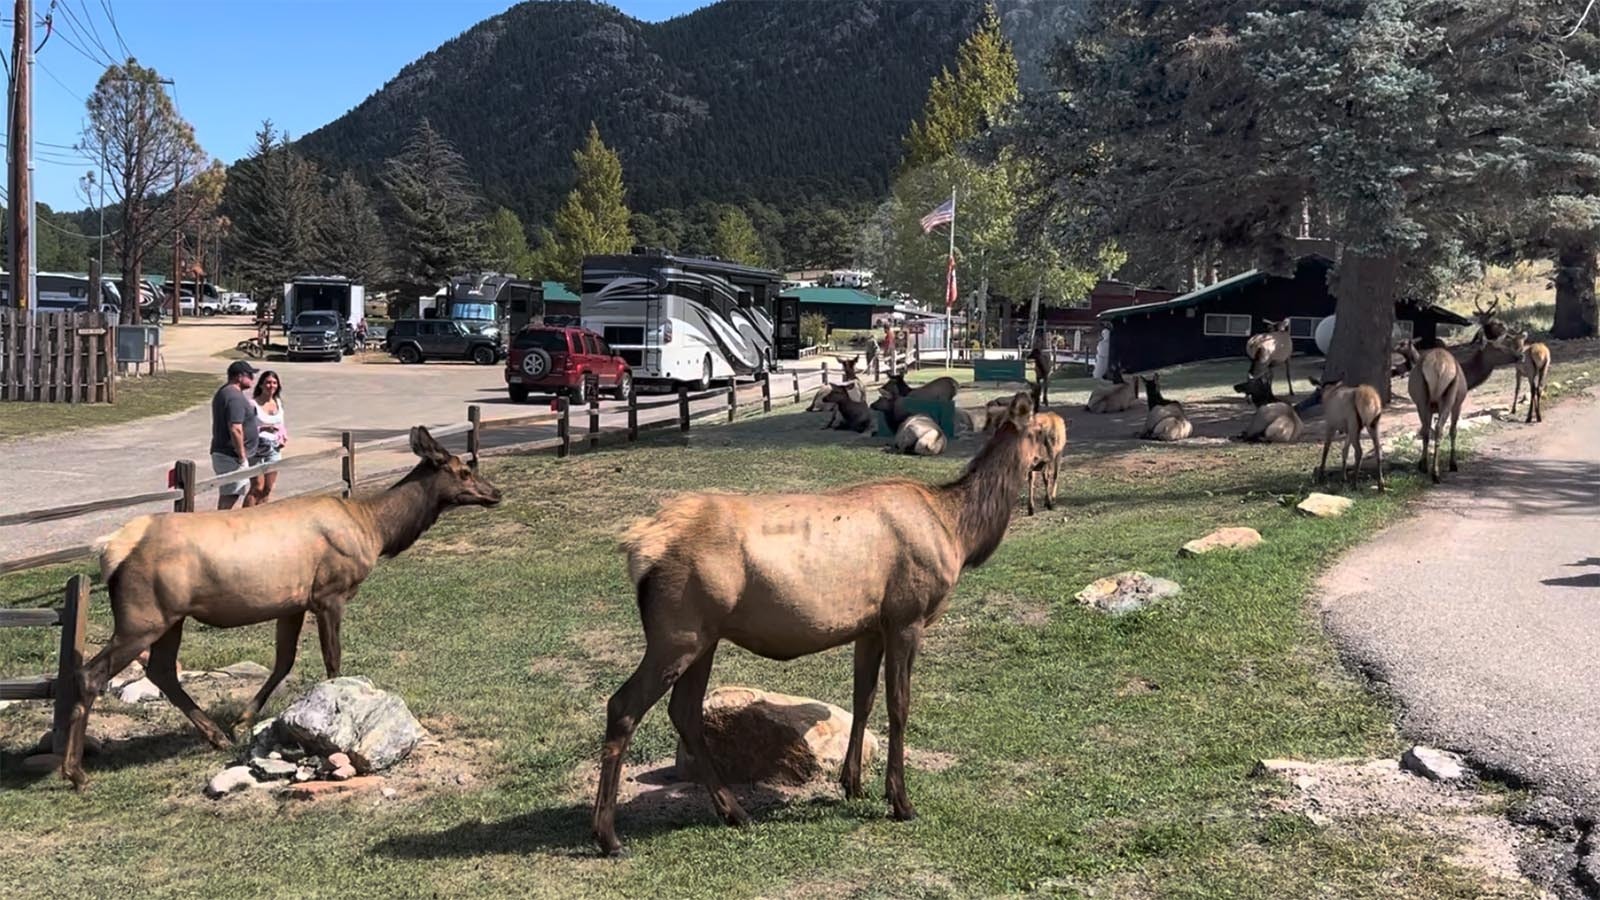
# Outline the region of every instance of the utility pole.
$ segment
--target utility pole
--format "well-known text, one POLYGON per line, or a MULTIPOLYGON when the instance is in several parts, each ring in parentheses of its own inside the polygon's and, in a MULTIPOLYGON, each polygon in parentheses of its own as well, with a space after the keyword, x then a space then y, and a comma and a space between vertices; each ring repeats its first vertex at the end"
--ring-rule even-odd
POLYGON ((33 198, 32 91, 33 50, 31 37, 32 27, 32 0, 16 0, 14 11, 14 46, 13 59, 19 62, 13 77, 13 89, 10 95, 9 150, 9 180, 8 191, 10 222, 8 248, 11 302, 18 309, 32 311, 36 304, 34 216, 36 212, 33 198))
MULTIPOLYGON (((182 233, 182 209, 181 188, 183 180, 183 170, 180 164, 177 170, 173 191, 174 215, 176 219, 174 237, 172 276, 173 292, 171 321, 175 326, 180 319, 181 303, 181 251, 183 238, 182 233)), ((197 284, 195 294, 196 310, 198 313, 199 293, 197 284)))

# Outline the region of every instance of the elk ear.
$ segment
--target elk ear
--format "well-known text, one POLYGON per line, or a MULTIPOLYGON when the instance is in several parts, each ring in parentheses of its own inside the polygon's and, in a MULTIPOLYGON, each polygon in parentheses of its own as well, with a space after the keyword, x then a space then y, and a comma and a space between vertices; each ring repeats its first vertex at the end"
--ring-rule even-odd
POLYGON ((413 452, 419 457, 441 467, 447 464, 452 455, 434 439, 424 426, 414 426, 411 430, 410 446, 413 452))

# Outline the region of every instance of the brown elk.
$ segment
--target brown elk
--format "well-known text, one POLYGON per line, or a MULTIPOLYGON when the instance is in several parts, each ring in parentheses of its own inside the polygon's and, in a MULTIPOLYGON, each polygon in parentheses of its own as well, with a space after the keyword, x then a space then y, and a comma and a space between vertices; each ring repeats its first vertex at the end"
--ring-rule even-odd
POLYGON ((1527 332, 1523 331, 1518 337, 1524 344, 1522 355, 1515 365, 1516 376, 1513 398, 1510 413, 1514 416, 1524 377, 1528 382, 1530 390, 1526 423, 1542 422, 1542 399, 1551 359, 1549 348, 1546 344, 1538 342, 1527 343, 1527 332))
POLYGON ((1290 443, 1296 440, 1302 427, 1302 421, 1292 405, 1276 398, 1265 378, 1253 377, 1233 387, 1246 395, 1256 407, 1255 413, 1243 432, 1236 438, 1240 441, 1274 443, 1290 443))
POLYGON ((880 388, 880 397, 911 397, 934 400, 953 400, 958 391, 959 383, 953 378, 946 376, 934 379, 913 389, 906 383, 903 372, 892 375, 880 388))
POLYGON ((1456 459, 1456 432, 1461 409, 1468 392, 1482 384, 1497 367, 1515 364, 1524 356, 1524 342, 1521 334, 1504 336, 1497 340, 1484 340, 1462 348, 1435 348, 1420 354, 1406 343, 1401 343, 1401 350, 1411 364, 1409 391, 1418 410, 1423 442, 1423 455, 1418 464, 1419 471, 1428 472, 1435 483, 1439 482, 1437 459, 1438 445, 1442 440, 1445 413, 1449 414, 1451 446, 1448 469, 1452 472, 1458 471, 1456 459), (1439 419, 1434 427, 1430 420, 1435 414, 1439 419), (1431 456, 1429 452, 1430 437, 1433 443, 1431 456), (1455 368, 1454 378, 1451 374, 1452 363, 1455 368))
POLYGON ((101 571, 109 590, 115 629, 107 645, 78 671, 78 700, 72 711, 61 774, 80 788, 86 783, 81 761, 87 720, 94 702, 109 680, 149 647, 147 675, 213 746, 226 748, 231 741, 182 688, 175 665, 186 618, 221 629, 273 621, 277 622, 275 667, 245 712, 246 727, 293 666, 306 613, 315 612, 324 665, 330 678, 340 673, 342 611, 380 558, 395 556, 410 547, 449 508, 465 505, 494 506, 501 501, 500 491, 436 442, 424 427, 411 430, 411 449, 422 459, 402 480, 378 495, 363 498, 303 497, 239 510, 139 516, 101 542, 101 571))
POLYGON ((832 386, 823 398, 823 404, 832 404, 833 412, 827 427, 839 430, 846 430, 864 433, 872 426, 872 411, 860 396, 859 388, 850 384, 837 384, 832 386))
POLYGON ((1101 414, 1121 412, 1131 408, 1138 398, 1139 378, 1126 379, 1120 369, 1112 369, 1109 382, 1094 388, 1084 409, 1092 413, 1101 414))
POLYGON ((886 792, 895 820, 916 817, 905 787, 905 731, 910 701, 910 672, 924 632, 944 614, 962 571, 986 562, 1003 541, 1023 480, 1044 456, 1026 408, 1018 408, 1014 421, 1000 428, 956 481, 939 487, 902 480, 873 483, 827 493, 780 495, 689 494, 667 501, 653 518, 633 526, 622 539, 647 645, 640 665, 610 699, 592 832, 602 852, 613 855, 622 849, 615 828, 615 807, 624 755, 640 719, 671 688, 670 717, 719 816, 732 825, 748 825, 749 817, 721 779, 703 734, 703 701, 717 644, 725 639, 763 657, 785 661, 855 642, 853 723, 840 781, 847 797, 862 797, 861 747, 883 663, 889 716, 886 792))
POLYGON ((1267 331, 1250 337, 1246 345, 1247 355, 1251 361, 1248 374, 1252 377, 1265 376, 1270 386, 1273 369, 1280 366, 1284 368, 1290 395, 1294 396, 1290 365, 1293 349, 1293 341, 1290 331, 1291 318, 1285 318, 1277 322, 1266 321, 1267 331))
POLYGON ((1032 363, 1035 375, 1035 387, 1034 392, 1036 409, 1040 401, 1049 404, 1049 383, 1056 365, 1054 352, 1042 342, 1031 350, 1028 356, 1032 363))
POLYGON ((1142 439, 1164 441, 1176 441, 1188 438, 1192 433, 1193 427, 1180 401, 1165 399, 1160 390, 1160 374, 1156 372, 1146 376, 1135 376, 1143 381, 1146 389, 1148 409, 1145 425, 1137 437, 1142 439))
POLYGON ((1341 454, 1341 482, 1349 482, 1349 458, 1352 445, 1355 451, 1355 472, 1359 475, 1363 452, 1360 441, 1363 430, 1370 435, 1376 462, 1379 489, 1385 489, 1381 443, 1378 432, 1383 407, 1381 397, 1373 387, 1364 384, 1344 385, 1341 378, 1313 380, 1316 390, 1307 403, 1307 407, 1320 403, 1324 409, 1325 437, 1320 461, 1314 477, 1319 483, 1325 479, 1327 457, 1333 438, 1340 433, 1346 435, 1341 454))
POLYGON ((852 382, 857 380, 858 375, 857 368, 860 358, 859 354, 849 359, 839 358, 842 369, 842 380, 846 382, 852 382))
POLYGON ((903 454, 925 456, 941 455, 947 446, 947 438, 936 422, 926 415, 917 414, 905 419, 896 429, 892 450, 903 454))
POLYGON ((1474 316, 1480 327, 1479 333, 1473 343, 1481 343, 1488 341, 1496 341, 1502 339, 1507 333, 1507 326, 1498 316, 1500 299, 1492 299, 1488 307, 1484 308, 1479 301, 1474 300, 1474 316))
MULTIPOLYGON (((1030 470, 1028 476, 1027 509, 1030 516, 1035 514, 1034 494, 1036 477, 1044 482, 1045 502, 1047 510, 1054 510, 1061 458, 1066 448, 1068 437, 1068 423, 1061 415, 1046 410, 1040 400, 1042 389, 1037 383, 1032 389, 1032 404, 1034 411, 1032 426, 1038 434, 1046 460, 1030 470)), ((1014 400, 1013 408, 1018 407, 1014 400)))

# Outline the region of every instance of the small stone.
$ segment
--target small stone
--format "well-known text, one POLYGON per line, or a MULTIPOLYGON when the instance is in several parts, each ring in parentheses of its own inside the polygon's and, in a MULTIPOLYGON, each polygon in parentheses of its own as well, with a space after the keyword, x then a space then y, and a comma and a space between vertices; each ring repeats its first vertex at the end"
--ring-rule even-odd
POLYGON ((1222 549, 1238 550, 1249 549, 1259 545, 1263 542, 1261 535, 1255 529, 1246 527, 1228 527, 1218 529, 1204 537, 1187 542, 1180 550, 1180 555, 1191 557, 1222 549))
POLYGON ((109 686, 112 690, 118 691, 127 684, 146 678, 143 666, 135 660, 119 673, 110 679, 109 686))
POLYGON ((275 725, 275 718, 268 718, 257 723, 251 728, 252 739, 261 739, 263 735, 268 733, 275 725))
POLYGON ((381 796, 386 799, 394 799, 398 794, 397 790, 391 787, 383 787, 380 792, 381 796))
POLYGON ((348 755, 342 752, 336 752, 329 755, 326 760, 329 767, 336 769, 351 765, 351 761, 348 755))
MULTIPOLYGON (((836 776, 845 756, 852 724, 851 715, 840 708, 819 700, 737 686, 721 686, 712 691, 703 704, 704 730, 708 748, 726 781, 739 784, 766 783, 799 785, 820 777, 836 776)), ((695 763, 687 747, 679 741, 676 758, 677 777, 686 780, 695 763)), ((863 766, 869 766, 878 749, 877 737, 866 731, 862 750, 863 766)), ((462 772, 455 777, 459 785, 471 782, 470 773, 462 772)))
POLYGON ((0 701, 0 711, 15 705, 20 701, 5 700, 7 701, 0 701))
POLYGON ((51 772, 59 768, 62 763, 62 756, 52 753, 41 753, 26 757, 21 765, 22 771, 32 774, 39 774, 51 772))
POLYGON ((263 780, 277 780, 291 778, 296 772, 298 768, 295 764, 281 759, 263 758, 256 758, 251 760, 248 767, 259 778, 263 780))
POLYGON ((119 694, 119 698, 125 703, 140 703, 161 699, 163 695, 158 687, 147 678, 141 678, 124 685, 119 694))
POLYGON ((274 760, 279 760, 283 759, 283 755, 280 751, 274 750, 266 753, 266 758, 274 760))
POLYGON ((330 773, 330 778, 337 781, 346 781, 356 776, 357 772, 355 768, 347 763, 336 768, 330 773))
POLYGON ((1462 780, 1467 774, 1462 757, 1454 753, 1421 745, 1416 745, 1407 750, 1401 757, 1400 764, 1402 768, 1435 781, 1453 782, 1462 780))
POLYGON ((1321 493, 1312 492, 1295 507, 1304 514, 1320 518, 1328 518, 1341 516, 1352 507, 1353 501, 1349 498, 1321 493))
POLYGON ((1128 571, 1096 580, 1076 594, 1076 600, 1088 606, 1117 616, 1142 609, 1158 600, 1181 593, 1181 586, 1174 581, 1153 577, 1141 571, 1128 571))
POLYGON ((251 661, 242 661, 222 668, 220 672, 230 677, 235 678, 265 679, 271 673, 268 668, 258 663, 251 661))
POLYGON ((291 779, 296 783, 301 783, 308 782, 315 778, 316 774, 316 770, 312 768, 303 766, 299 766, 291 779))
POLYGON ((1257 761, 1250 774, 1254 777, 1284 776, 1302 767, 1305 764, 1297 760, 1272 758, 1257 761))
POLYGON ((385 781, 381 776, 368 775, 355 777, 345 781, 314 781, 292 786, 287 792, 289 798, 312 800, 331 795, 380 789, 385 781))
POLYGON ((205 792, 208 796, 215 798, 253 786, 257 781, 249 766, 240 765, 227 768, 213 777, 206 787, 205 792))

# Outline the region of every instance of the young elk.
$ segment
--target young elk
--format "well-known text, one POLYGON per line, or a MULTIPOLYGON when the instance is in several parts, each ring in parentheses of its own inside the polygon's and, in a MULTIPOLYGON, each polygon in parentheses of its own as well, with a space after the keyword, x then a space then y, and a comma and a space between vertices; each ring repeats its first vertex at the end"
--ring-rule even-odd
POLYGON ((1381 397, 1373 386, 1362 384, 1347 386, 1342 383, 1342 379, 1325 379, 1319 382, 1312 380, 1318 387, 1312 400, 1323 405, 1326 430, 1321 459, 1315 473, 1316 481, 1324 481, 1327 457, 1334 435, 1344 433, 1345 439, 1341 454, 1341 482, 1349 482, 1349 457, 1352 444, 1355 450, 1355 472, 1359 475, 1363 452, 1360 441, 1363 430, 1370 435, 1377 467, 1379 489, 1385 489, 1381 444, 1378 431, 1382 408, 1381 397))
POLYGON ((1246 349, 1250 361, 1249 376, 1254 377, 1265 376, 1270 387, 1272 370, 1280 366, 1284 369, 1290 395, 1294 396, 1290 365, 1293 349, 1293 342, 1290 332, 1290 317, 1276 322, 1266 321, 1267 331, 1253 336, 1247 340, 1246 349))
MULTIPOLYGON (((1034 492, 1036 476, 1044 482, 1045 502, 1047 510, 1054 510, 1054 503, 1057 492, 1060 462, 1068 441, 1068 424, 1060 415, 1045 410, 1040 400, 1041 390, 1037 383, 1032 390, 1032 406, 1035 411, 1032 420, 1032 425, 1041 443, 1045 460, 1028 472, 1028 512, 1030 516, 1035 514, 1034 492)), ((1014 399, 1012 408, 1019 408, 1019 403, 1014 399)))
POLYGON ((833 405, 833 414, 826 428, 864 433, 872 426, 872 411, 861 398, 858 386, 847 384, 837 384, 832 386, 823 398, 823 403, 833 405))
POLYGON ((839 358, 842 369, 842 381, 847 382, 853 382, 857 380, 858 375, 857 370, 857 366, 860 360, 860 356, 858 355, 848 359, 839 358))
POLYGON ((1041 400, 1047 405, 1049 401, 1049 384, 1055 365, 1055 357, 1053 351, 1042 342, 1031 350, 1028 358, 1032 361, 1035 375, 1035 385, 1034 392, 1036 408, 1041 400))
POLYGON ((1101 414, 1121 412, 1131 408, 1138 398, 1138 390, 1139 380, 1137 376, 1131 379, 1125 379, 1120 369, 1113 369, 1110 373, 1110 382, 1094 388, 1084 409, 1092 413, 1101 414))
POLYGON ((1148 411, 1144 427, 1137 437, 1142 439, 1164 441, 1177 441, 1187 439, 1192 433, 1193 427, 1179 401, 1166 399, 1160 392, 1160 376, 1158 372, 1142 377, 1147 393, 1148 411))
POLYGON ((1237 439, 1249 442, 1290 443, 1296 440, 1302 427, 1302 421, 1293 406, 1276 398, 1264 377, 1253 377, 1235 386, 1235 390, 1245 394, 1256 407, 1253 418, 1237 439))
POLYGON ((341 659, 340 624, 344 608, 380 558, 396 556, 411 546, 448 509, 462 505, 495 506, 502 493, 436 442, 423 427, 411 431, 411 449, 422 459, 406 477, 379 495, 364 498, 300 497, 240 510, 148 515, 136 518, 101 542, 100 560, 114 619, 112 639, 78 673, 78 700, 72 711, 61 774, 80 789, 86 781, 81 762, 87 718, 106 682, 148 648, 147 675, 213 746, 226 749, 231 741, 182 688, 175 668, 185 620, 191 618, 219 629, 276 621, 276 660, 271 674, 245 710, 244 730, 293 666, 306 613, 315 613, 324 665, 330 678, 339 675, 341 659))
POLYGON ((1515 414, 1523 380, 1527 379, 1530 390, 1526 423, 1542 422, 1542 398, 1551 358, 1549 348, 1542 342, 1527 342, 1527 331, 1519 333, 1518 339, 1524 343, 1522 355, 1515 365, 1516 376, 1511 414, 1515 414))
POLYGON ((730 825, 747 825, 750 819, 719 775, 703 733, 703 700, 718 643, 725 639, 768 659, 789 660, 855 642, 853 721, 840 781, 848 798, 862 797, 862 744, 882 668, 886 680, 889 728, 885 788, 894 820, 916 817, 905 787, 905 733, 911 695, 911 670, 925 630, 944 616, 961 573, 988 560, 1003 541, 1023 479, 1044 457, 1028 409, 1019 408, 1012 422, 1002 426, 956 481, 939 487, 898 479, 829 492, 785 495, 688 494, 665 502, 654 517, 633 526, 622 539, 647 646, 638 668, 609 700, 592 834, 604 854, 618 854, 623 849, 615 828, 615 807, 625 753, 642 716, 670 689, 669 715, 693 764, 689 774, 707 788, 716 812, 730 825))

